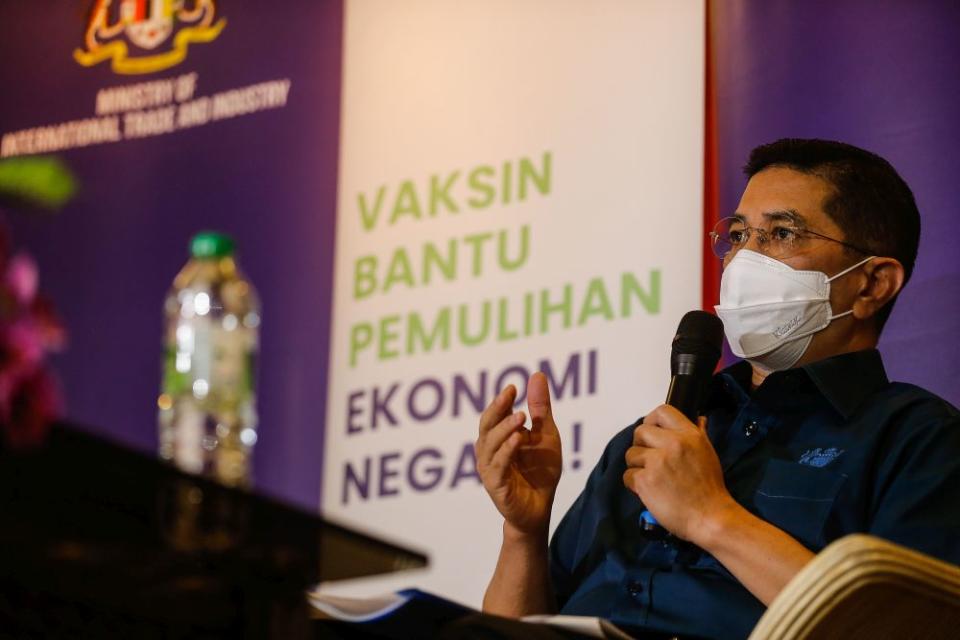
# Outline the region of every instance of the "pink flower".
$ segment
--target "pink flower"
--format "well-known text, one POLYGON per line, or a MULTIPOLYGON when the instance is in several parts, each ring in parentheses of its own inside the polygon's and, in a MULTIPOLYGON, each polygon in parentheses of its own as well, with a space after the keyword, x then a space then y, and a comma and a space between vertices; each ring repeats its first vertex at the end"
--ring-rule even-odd
POLYGON ((30 310, 31 315, 38 327, 39 332, 45 348, 49 352, 57 352, 63 349, 66 343, 66 331, 61 321, 54 310, 51 302, 45 297, 41 295, 34 298, 30 310))
POLYGON ((36 265, 32 258, 26 254, 21 252, 14 256, 8 263, 4 280, 4 284, 19 304, 23 306, 29 305, 34 299, 37 293, 39 277, 36 265))
POLYGON ((5 438, 11 447, 23 448, 41 445, 51 422, 59 416, 62 405, 60 393, 54 378, 45 370, 39 369, 15 381, 7 404, 0 406, 0 420, 5 426, 5 438))
POLYGON ((50 422, 58 416, 62 408, 62 400, 53 376, 46 369, 45 360, 48 353, 62 348, 65 342, 65 332, 49 301, 38 294, 38 275, 35 263, 26 253, 20 253, 7 260, 5 232, 0 227, 0 434, 11 447, 29 447, 42 443, 50 422))
POLYGON ((23 316, 4 326, 0 327, 0 347, 5 355, 3 365, 4 369, 35 368, 41 365, 46 354, 46 347, 41 326, 33 317, 23 316))

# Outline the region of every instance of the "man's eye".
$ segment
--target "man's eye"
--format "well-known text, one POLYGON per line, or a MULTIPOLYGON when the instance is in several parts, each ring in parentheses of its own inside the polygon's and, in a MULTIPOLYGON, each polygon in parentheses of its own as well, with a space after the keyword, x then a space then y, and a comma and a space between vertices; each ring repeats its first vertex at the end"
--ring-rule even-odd
POLYGON ((795 240, 798 236, 797 230, 789 227, 782 227, 778 226, 773 228, 769 234, 772 239, 779 242, 789 242, 795 240))
POLYGON ((741 244, 745 239, 746 234, 744 230, 740 229, 731 229, 729 232, 729 241, 734 244, 741 244))

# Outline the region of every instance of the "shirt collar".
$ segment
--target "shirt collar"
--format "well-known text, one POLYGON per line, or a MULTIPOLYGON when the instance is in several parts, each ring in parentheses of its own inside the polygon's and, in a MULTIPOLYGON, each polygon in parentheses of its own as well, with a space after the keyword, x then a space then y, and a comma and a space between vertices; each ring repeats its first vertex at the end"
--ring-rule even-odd
MULTIPOLYGON (((795 369, 771 373, 757 392, 765 387, 771 391, 779 390, 789 379, 803 378, 812 382, 814 387, 838 413, 846 419, 850 418, 867 397, 887 384, 888 379, 879 353, 875 348, 833 356, 795 369)), ((751 399, 751 365, 745 361, 740 361, 724 369, 717 377, 706 406, 716 406, 732 400, 734 405, 744 404, 751 399)))
POLYGON ((850 418, 862 403, 872 394, 887 385, 889 381, 879 352, 875 348, 842 354, 811 363, 802 367, 819 390, 836 410, 846 419, 850 418))

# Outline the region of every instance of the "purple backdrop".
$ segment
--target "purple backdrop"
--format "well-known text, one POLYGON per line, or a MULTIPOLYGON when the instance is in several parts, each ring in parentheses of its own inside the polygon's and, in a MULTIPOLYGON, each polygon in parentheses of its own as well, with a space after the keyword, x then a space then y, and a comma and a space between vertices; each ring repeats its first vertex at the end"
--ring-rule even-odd
POLYGON ((93 116, 97 89, 198 72, 198 96, 279 78, 292 79, 287 106, 167 135, 67 151, 61 155, 78 175, 83 191, 55 220, 10 216, 16 242, 33 252, 41 268, 41 286, 54 300, 70 331, 70 347, 55 363, 65 388, 70 417, 112 438, 151 452, 156 449, 156 403, 159 381, 162 300, 176 273, 188 257, 188 238, 205 227, 223 230, 236 237, 241 265, 260 292, 263 309, 259 390, 260 438, 254 457, 257 487, 315 510, 318 504, 330 315, 338 145, 342 23, 342 1, 287 0, 274 3, 217 3, 228 24, 215 42, 191 45, 186 61, 168 70, 140 76, 118 76, 105 63, 86 69, 73 61, 72 50, 82 45, 87 3, 0 3, 0 133, 93 116))
POLYGON ((809 0, 801 3, 794 0, 724 0, 713 2, 715 43, 721 212, 734 211, 745 182, 740 170, 753 146, 783 137, 816 137, 841 140, 872 150, 888 159, 913 189, 921 214, 922 230, 919 254, 914 275, 898 301, 879 345, 891 379, 917 383, 960 405, 960 256, 957 206, 960 201, 960 155, 956 152, 960 136, 960 73, 956 72, 960 49, 960 4, 952 0, 902 2, 866 0, 809 0))

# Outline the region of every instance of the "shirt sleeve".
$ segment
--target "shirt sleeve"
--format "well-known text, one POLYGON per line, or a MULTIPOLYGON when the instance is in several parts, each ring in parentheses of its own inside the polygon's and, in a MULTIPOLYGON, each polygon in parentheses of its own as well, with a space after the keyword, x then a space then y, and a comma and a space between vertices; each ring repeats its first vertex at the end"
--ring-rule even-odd
POLYGON ((875 499, 869 533, 954 564, 960 564, 960 413, 943 401, 931 406, 920 406, 912 416, 904 418, 904 428, 898 429, 894 441, 889 448, 890 453, 879 463, 875 499))

